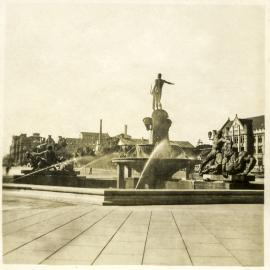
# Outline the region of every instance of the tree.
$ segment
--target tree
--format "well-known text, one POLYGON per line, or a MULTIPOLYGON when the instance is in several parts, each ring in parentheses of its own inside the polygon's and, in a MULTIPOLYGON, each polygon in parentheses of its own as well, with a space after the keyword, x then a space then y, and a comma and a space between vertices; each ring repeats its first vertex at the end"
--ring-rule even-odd
POLYGON ((7 167, 7 166, 11 166, 12 165, 14 161, 12 157, 11 158, 10 154, 7 154, 3 157, 2 162, 2 166, 7 167))

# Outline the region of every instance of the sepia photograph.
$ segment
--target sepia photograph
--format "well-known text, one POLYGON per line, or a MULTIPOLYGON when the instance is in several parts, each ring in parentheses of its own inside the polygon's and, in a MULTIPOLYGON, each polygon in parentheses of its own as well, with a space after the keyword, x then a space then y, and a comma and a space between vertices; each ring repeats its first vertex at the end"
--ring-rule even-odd
POLYGON ((258 267, 267 269, 266 223, 269 218, 266 196, 269 159, 267 155, 267 111, 267 35, 267 1, 182 1, 130 0, 126 1, 48 0, 7 0, 1 5, 3 46, 2 143, 1 155, 2 165, 2 269, 13 269, 17 267, 45 269, 71 269, 85 266, 154 267, 188 266, 201 267, 258 267))

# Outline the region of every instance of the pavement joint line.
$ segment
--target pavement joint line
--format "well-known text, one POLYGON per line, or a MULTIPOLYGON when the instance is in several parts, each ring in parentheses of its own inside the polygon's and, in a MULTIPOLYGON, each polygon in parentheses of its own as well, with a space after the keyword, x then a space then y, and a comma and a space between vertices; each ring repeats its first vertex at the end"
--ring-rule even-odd
POLYGON ((112 213, 115 209, 114 209, 110 211, 103 216, 99 219, 84 230, 80 233, 65 244, 59 248, 55 251, 40 262, 38 263, 41 264, 45 261, 47 260, 56 253, 60 250, 65 247, 73 241, 84 233, 99 222, 106 217, 112 213))
POLYGON ((150 213, 150 214, 148 226, 147 231, 146 238, 144 246, 142 260, 141 261, 141 265, 143 265, 144 258, 146 247, 147 242, 148 238, 148 234, 150 226, 152 214, 152 210, 150 213))
MULTIPOLYGON (((212 235, 217 239, 218 243, 222 245, 231 255, 242 267, 244 265, 239 261, 237 257, 233 255, 229 249, 227 249, 219 239, 220 238, 215 237, 211 231, 210 232, 208 228, 207 230, 207 226, 206 228, 200 221, 198 221, 200 224, 201 225, 208 231, 208 233, 212 235)), ((196 216, 195 218, 194 216, 191 212, 191 214, 196 220, 196 216)), ((234 210, 233 212, 235 212, 234 210)), ((229 239, 231 239, 230 237, 229 239)))
POLYGON ((47 209, 47 210, 40 211, 34 214, 29 215, 21 217, 22 218, 18 218, 7 222, 3 222, 3 225, 6 225, 11 223, 14 222, 24 219, 32 217, 36 215, 50 211, 51 211, 51 209, 47 209))
MULTIPOLYGON (((49 220, 56 217, 59 217, 59 213, 57 214, 56 214, 48 218, 40 219, 39 221, 29 225, 22 227, 19 229, 13 232, 5 234, 2 235, 4 236, 8 236, 12 234, 20 231, 25 229, 25 228, 33 226, 38 224, 44 221, 45 220, 49 220)), ((60 216, 63 215, 70 210, 73 210, 71 209, 65 209, 63 210, 67 210, 63 212, 65 213, 61 213, 60 216)), ((61 209, 56 209, 56 211, 59 211, 63 209, 61 209)))
MULTIPOLYGON (((5 223, 3 223, 3 225, 7 225, 11 223, 15 222, 28 218, 30 218, 37 215, 43 214, 47 212, 52 212, 52 210, 50 209, 42 211, 41 211, 31 215, 22 217, 23 218, 14 219, 16 220, 9 221, 5 223)), ((60 208, 55 208, 55 211, 62 210, 62 208, 63 210, 67 210, 68 209, 64 209, 63 208, 65 207, 61 207, 61 209, 60 208)), ((67 206, 68 208, 73 207, 77 207, 75 206, 67 206)), ((68 211, 69 210, 70 210, 69 208, 68 211)))
POLYGON ((121 228, 133 212, 134 211, 131 211, 120 225, 116 230, 114 234, 111 236, 106 244, 101 250, 96 257, 92 262, 91 265, 93 265, 96 261, 103 251, 108 245, 116 234, 121 228))
POLYGON ((192 260, 191 256, 188 250, 187 246, 185 242, 185 240, 184 240, 179 227, 176 221, 175 217, 173 213, 173 211, 171 211, 171 214, 173 218, 175 224, 179 233, 180 237, 181 237, 186 250, 192 265, 193 267, 194 265, 194 264, 192 260))
POLYGON ((60 225, 49 231, 31 240, 13 249, 9 251, 2 255, 4 256, 24 246, 44 236, 64 226, 84 216, 98 209, 96 207, 95 209, 91 209, 91 211, 89 211, 65 223, 60 225))

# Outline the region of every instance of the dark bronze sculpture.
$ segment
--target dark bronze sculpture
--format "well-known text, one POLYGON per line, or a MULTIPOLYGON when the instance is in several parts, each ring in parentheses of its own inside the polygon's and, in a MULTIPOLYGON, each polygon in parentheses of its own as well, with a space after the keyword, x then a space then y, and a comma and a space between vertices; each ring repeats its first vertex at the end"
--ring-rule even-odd
POLYGON ((60 137, 58 143, 54 143, 53 139, 49 135, 50 140, 38 146, 30 152, 26 152, 26 160, 28 164, 32 167, 32 171, 34 171, 48 168, 53 170, 68 171, 73 171, 73 166, 71 162, 66 163, 65 161, 68 160, 69 157, 66 151, 66 146, 67 146, 65 138, 60 137), (40 152, 38 151, 43 150, 40 152))
POLYGON ((205 160, 202 162, 200 170, 200 175, 207 174, 222 174, 226 179, 230 175, 248 175, 251 170, 253 169, 256 164, 256 159, 250 154, 245 151, 238 152, 238 147, 234 146, 232 141, 227 139, 223 138, 221 130, 216 133, 214 133, 213 144, 212 148, 210 152, 207 156, 205 160))
POLYGON ((205 166, 208 164, 207 168, 209 168, 205 170, 209 170, 209 173, 212 169, 215 173, 218 173, 220 170, 221 165, 222 161, 222 157, 220 157, 220 154, 222 154, 222 150, 224 145, 226 141, 222 136, 222 132, 220 131, 216 132, 218 133, 214 133, 213 137, 213 144, 212 148, 210 152, 207 156, 206 158, 201 165, 200 172, 200 174, 203 174, 205 166), (211 164, 211 169, 209 167, 211 164), (214 168, 212 168, 213 167, 214 165, 214 168))
POLYGON ((158 77, 155 81, 155 83, 153 89, 151 89, 151 93, 153 96, 153 110, 155 110, 162 109, 161 100, 162 90, 164 83, 171 84, 169 85, 173 85, 175 84, 162 79, 162 73, 161 75, 159 72, 158 77))

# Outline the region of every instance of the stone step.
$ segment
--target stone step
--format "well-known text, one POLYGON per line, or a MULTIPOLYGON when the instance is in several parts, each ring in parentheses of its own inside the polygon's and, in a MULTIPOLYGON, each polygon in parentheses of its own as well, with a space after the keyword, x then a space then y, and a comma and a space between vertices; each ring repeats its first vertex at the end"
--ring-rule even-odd
POLYGON ((192 204, 240 204, 245 203, 253 204, 260 203, 260 204, 264 203, 264 191, 260 190, 136 190, 113 189, 109 190, 104 190, 104 205, 159 205, 192 204))

